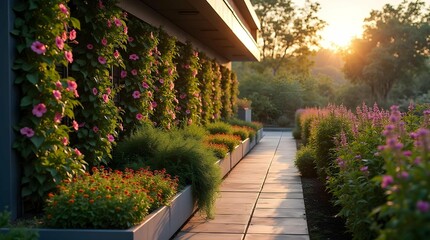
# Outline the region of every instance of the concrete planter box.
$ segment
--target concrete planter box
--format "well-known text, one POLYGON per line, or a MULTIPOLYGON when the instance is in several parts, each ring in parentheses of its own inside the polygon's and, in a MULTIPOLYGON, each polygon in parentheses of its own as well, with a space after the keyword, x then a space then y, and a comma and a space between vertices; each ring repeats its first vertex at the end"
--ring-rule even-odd
POLYGON ((249 138, 245 139, 243 142, 242 140, 243 156, 246 156, 251 149, 250 144, 250 139, 249 138))
POLYGON ((231 168, 233 168, 236 164, 240 162, 240 161, 243 157, 243 145, 241 144, 237 146, 236 147, 231 153, 231 168))
POLYGON ((229 153, 228 152, 224 158, 217 161, 217 164, 220 166, 222 179, 223 178, 229 173, 232 167, 231 166, 231 154, 229 153))
POLYGON ((250 108, 239 108, 238 111, 237 115, 239 119, 243 120, 244 121, 250 122, 252 121, 251 117, 252 113, 252 109, 250 108))
POLYGON ((264 133, 262 128, 258 130, 257 133, 257 142, 259 142, 263 137, 263 133, 264 133))
MULTIPOLYGON (((175 233, 195 211, 195 203, 193 199, 191 186, 187 186, 186 188, 176 195, 172 201, 170 206, 165 206, 158 209, 153 212, 146 217, 143 223, 132 228, 123 230, 99 229, 33 229, 39 232, 39 240, 46 240, 100 240, 150 240, 154 239, 167 240, 175 234, 175 233)), ((6 229, 1 229, 1 231, 9 231, 6 229)))
POLYGON ((250 140, 250 149, 252 149, 256 146, 257 142, 257 135, 256 135, 251 139, 250 140))

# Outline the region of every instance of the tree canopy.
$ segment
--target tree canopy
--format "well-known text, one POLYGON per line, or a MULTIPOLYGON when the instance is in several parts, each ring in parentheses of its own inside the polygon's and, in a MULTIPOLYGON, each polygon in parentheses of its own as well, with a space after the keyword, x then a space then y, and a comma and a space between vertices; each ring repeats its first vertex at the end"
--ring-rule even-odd
POLYGON ((376 101, 386 101, 391 90, 396 83, 412 80, 418 74, 427 68, 426 60, 430 57, 430 9, 426 9, 425 2, 417 0, 418 1, 404 1, 396 7, 389 4, 385 5, 382 10, 373 10, 368 18, 365 19, 364 32, 361 38, 354 39, 349 49, 345 52, 344 59, 345 61, 344 70, 346 77, 354 83, 364 83, 371 88, 372 94, 376 101))
POLYGON ((318 33, 325 26, 325 22, 317 17, 320 5, 307 0, 304 7, 298 9, 291 0, 251 0, 261 23, 261 39, 259 43, 262 55, 263 62, 267 63, 272 69, 274 76, 278 72, 279 68, 284 64, 288 63, 290 59, 295 59, 295 68, 303 68, 308 69, 310 65, 307 56, 309 56, 312 50, 319 46, 320 35, 318 33))

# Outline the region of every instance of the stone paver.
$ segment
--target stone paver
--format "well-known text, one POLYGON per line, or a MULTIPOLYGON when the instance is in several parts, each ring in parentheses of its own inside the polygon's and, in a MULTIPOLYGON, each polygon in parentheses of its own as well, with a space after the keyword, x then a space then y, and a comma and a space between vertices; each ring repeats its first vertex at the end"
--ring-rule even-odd
POLYGON ((215 219, 207 219, 198 213, 189 220, 174 239, 183 240, 210 240, 214 239, 237 240, 309 240, 308 230, 306 220, 301 178, 294 164, 294 160, 296 149, 295 143, 290 132, 264 132, 265 136, 257 146, 240 162, 236 166, 224 180, 221 186, 219 196, 215 205, 215 219))

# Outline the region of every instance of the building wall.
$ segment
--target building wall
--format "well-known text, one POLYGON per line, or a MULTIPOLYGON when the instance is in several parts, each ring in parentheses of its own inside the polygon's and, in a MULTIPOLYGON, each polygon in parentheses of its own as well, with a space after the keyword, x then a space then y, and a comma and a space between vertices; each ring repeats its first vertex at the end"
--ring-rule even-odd
POLYGON ((3 25, 0 29, 0 59, 0 103, 1 107, 0 120, 0 211, 3 211, 6 206, 12 214, 12 218, 16 218, 20 213, 20 204, 18 203, 19 195, 18 166, 16 152, 11 150, 14 139, 13 125, 17 122, 18 114, 18 94, 13 82, 15 78, 12 68, 15 51, 15 46, 13 38, 10 33, 13 28, 14 18, 13 7, 15 0, 4 0, 0 9, 0 21, 3 25))

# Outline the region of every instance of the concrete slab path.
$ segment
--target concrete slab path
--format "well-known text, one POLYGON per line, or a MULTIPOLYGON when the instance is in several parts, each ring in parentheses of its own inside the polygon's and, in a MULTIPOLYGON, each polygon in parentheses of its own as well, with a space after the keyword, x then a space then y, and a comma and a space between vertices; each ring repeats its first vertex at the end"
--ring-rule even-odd
POLYGON ((284 240, 309 240, 301 180, 298 171, 294 165, 294 159, 296 151, 296 145, 291 132, 269 132, 265 131, 264 136, 258 145, 254 147, 230 173, 224 180, 221 186, 219 197, 216 202, 216 215, 214 219, 208 220, 197 212, 173 239, 178 240, 284 240))

